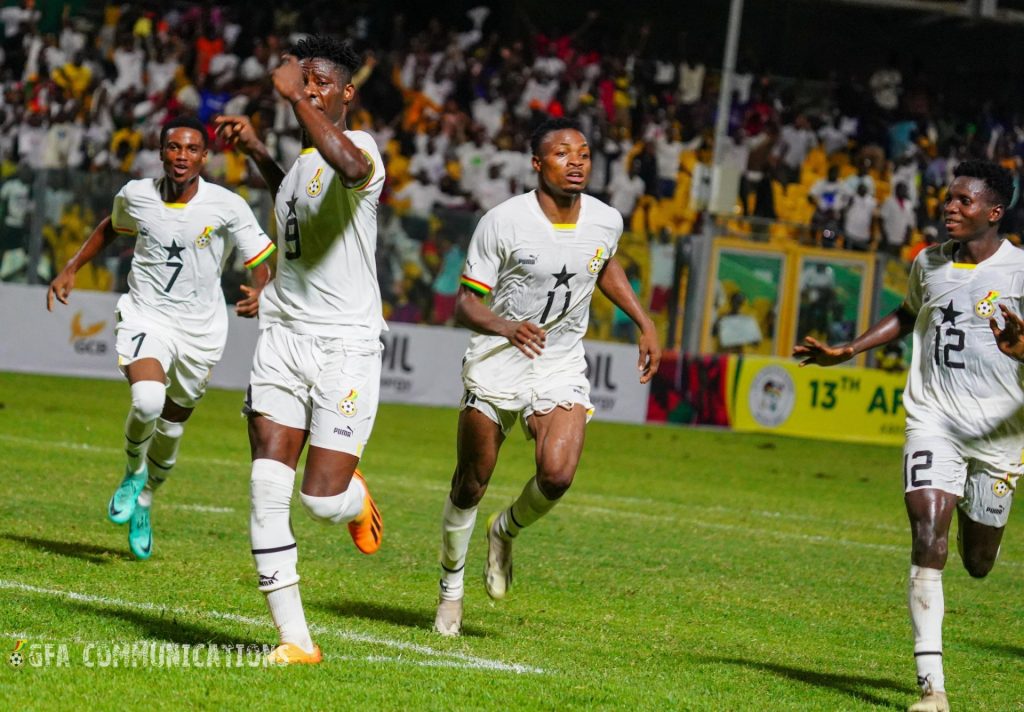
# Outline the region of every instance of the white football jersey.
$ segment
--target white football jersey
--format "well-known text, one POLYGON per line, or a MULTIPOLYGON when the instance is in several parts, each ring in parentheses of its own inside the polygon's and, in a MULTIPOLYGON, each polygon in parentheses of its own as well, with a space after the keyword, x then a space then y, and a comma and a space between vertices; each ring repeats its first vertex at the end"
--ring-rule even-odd
POLYGON ((994 255, 977 265, 954 263, 954 240, 921 251, 912 267, 904 308, 917 316, 913 334, 912 364, 903 400, 907 415, 907 430, 920 429, 949 436, 965 444, 991 442, 1013 438, 1020 441, 1017 454, 1024 442, 1024 388, 1022 382, 1023 365, 999 351, 987 320, 994 314, 1001 325, 1000 302, 1019 315, 1024 307, 1024 253, 1005 240, 994 255))
POLYGON ((377 207, 385 176, 384 166, 375 143, 370 135, 361 131, 346 131, 345 135, 365 154, 371 165, 370 174, 362 185, 349 188, 315 148, 305 149, 285 176, 276 196, 275 209, 280 254, 275 278, 262 293, 260 308, 261 329, 280 322, 295 332, 320 336, 376 339, 386 327, 382 315, 382 306, 376 270, 377 207))
POLYGON ((138 313, 192 333, 200 333, 222 327, 226 330, 227 318, 220 277, 232 244, 237 245, 249 269, 261 264, 276 248, 260 226, 247 203, 235 193, 199 178, 197 194, 187 203, 165 203, 160 193, 158 179, 131 180, 115 195, 111 219, 115 232, 137 237, 128 283, 127 306, 138 313))
POLYGON ((582 195, 580 213, 576 224, 552 224, 542 210, 535 190, 505 201, 484 215, 472 236, 461 284, 482 296, 491 295, 490 309, 498 316, 513 321, 528 321, 542 326, 547 334, 543 353, 531 360, 501 336, 473 334, 464 360, 463 375, 466 386, 484 398, 506 399, 554 374, 586 371, 582 341, 587 330, 591 298, 604 263, 614 256, 624 224, 620 213, 592 196, 582 195))

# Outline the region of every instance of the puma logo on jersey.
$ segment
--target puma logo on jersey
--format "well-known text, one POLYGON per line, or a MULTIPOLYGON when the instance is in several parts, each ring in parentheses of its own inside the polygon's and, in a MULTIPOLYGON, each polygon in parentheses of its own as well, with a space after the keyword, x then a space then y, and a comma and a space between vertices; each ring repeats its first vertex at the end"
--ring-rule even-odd
POLYGON ((538 255, 528 255, 524 257, 519 257, 517 260, 519 265, 535 265, 538 259, 538 255))
POLYGON ((87 326, 83 326, 82 321, 82 312, 78 310, 73 317, 71 323, 71 334, 70 341, 74 342, 94 336, 102 331, 105 326, 105 321, 101 321, 87 326))
POLYGON ((985 319, 988 319, 995 315, 996 309, 995 302, 999 295, 998 291, 989 291, 986 296, 976 303, 975 307, 975 311, 978 316, 985 319))
POLYGON ((588 264, 588 272, 595 275, 600 272, 606 260, 603 257, 604 248, 598 248, 593 258, 591 258, 588 264))
POLYGON ((309 197, 317 197, 321 192, 323 187, 321 178, 323 171, 323 167, 319 167, 310 181, 306 184, 306 192, 309 197))
POLYGON ((356 414, 357 410, 355 402, 358 396, 358 392, 353 388, 346 397, 340 401, 338 407, 341 414, 346 417, 351 417, 356 414))
POLYGON ((206 226, 201 234, 196 238, 195 243, 197 247, 201 249, 209 246, 212 239, 212 234, 214 230, 213 226, 206 226))

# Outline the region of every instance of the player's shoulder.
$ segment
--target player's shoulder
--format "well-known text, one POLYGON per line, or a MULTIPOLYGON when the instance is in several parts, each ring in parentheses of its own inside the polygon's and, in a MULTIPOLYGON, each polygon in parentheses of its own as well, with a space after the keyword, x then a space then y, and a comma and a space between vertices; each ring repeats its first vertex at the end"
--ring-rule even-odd
POLYGON ((248 208, 248 204, 242 197, 232 190, 223 186, 206 181, 202 181, 202 190, 204 202, 208 202, 220 205, 225 205, 233 208, 238 209, 244 206, 248 208))
POLYGON ((536 202, 535 191, 529 192, 511 197, 486 212, 483 218, 490 222, 507 223, 519 223, 536 220, 536 213, 529 201, 536 202))
POLYGON ((587 222, 621 232, 624 225, 622 215, 619 211, 596 197, 584 194, 581 198, 584 202, 585 211, 587 222))
POLYGON ((159 199, 159 191, 156 185, 156 179, 150 178, 144 178, 131 180, 124 184, 118 194, 129 201, 148 201, 159 199))
POLYGON ((346 130, 345 135, 359 148, 375 156, 380 157, 379 149, 373 137, 367 132, 360 130, 346 130))

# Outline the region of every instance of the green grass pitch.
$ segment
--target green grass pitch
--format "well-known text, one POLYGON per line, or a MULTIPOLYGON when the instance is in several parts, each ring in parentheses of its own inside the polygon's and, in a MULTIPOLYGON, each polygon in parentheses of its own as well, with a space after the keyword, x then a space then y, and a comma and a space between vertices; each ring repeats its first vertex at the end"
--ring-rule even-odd
MULTIPOLYGON (((436 597, 439 515, 453 464, 455 410, 383 405, 363 467, 385 519, 384 547, 372 558, 357 554, 344 527, 324 527, 294 507, 303 599, 326 663, 312 668, 210 667, 87 667, 84 652, 123 643, 266 644, 277 642, 263 598, 256 590, 248 539, 248 448, 238 392, 211 391, 188 424, 178 466, 153 505, 155 552, 151 561, 135 562, 127 551, 127 530, 107 522, 104 509, 123 468, 121 430, 129 393, 124 383, 4 374, 0 383, 0 697, 9 709, 121 709, 128 703, 162 709, 649 710, 815 710, 904 709, 915 697, 911 637, 905 604, 909 538, 902 502, 899 449, 712 431, 592 423, 576 484, 561 505, 516 541, 516 583, 505 602, 490 603, 482 587, 484 517, 513 498, 531 472, 532 449, 517 430, 509 440, 482 509, 467 568, 466 636, 445 640, 431 632, 436 597), (7 665, 17 639, 37 647, 66 645, 67 665, 7 665)), ((945 575, 947 684, 954 710, 1024 710, 1024 625, 1021 621, 1022 525, 1011 520, 997 567, 987 581, 971 581, 953 552, 945 575)))

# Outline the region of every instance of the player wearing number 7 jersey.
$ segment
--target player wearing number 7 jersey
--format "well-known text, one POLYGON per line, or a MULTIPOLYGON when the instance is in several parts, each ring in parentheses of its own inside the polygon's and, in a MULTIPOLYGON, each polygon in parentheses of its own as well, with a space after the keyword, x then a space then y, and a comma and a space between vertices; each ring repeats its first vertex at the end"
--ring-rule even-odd
POLYGON ((941 712, 948 709, 942 661, 943 571, 946 561, 948 535, 954 510, 958 516, 957 546, 967 572, 978 579, 987 575, 995 563, 1021 467, 1024 438, 1024 388, 1020 377, 1024 351, 1024 323, 1018 315, 1024 307, 1024 253, 998 235, 999 223, 1013 200, 1014 186, 1009 171, 988 161, 966 161, 957 166, 945 201, 945 221, 950 240, 922 251, 912 266, 907 296, 902 306, 847 345, 831 347, 809 337, 793 351, 805 364, 833 365, 913 332, 912 362, 903 399, 906 412, 906 440, 903 459, 905 499, 912 535, 909 599, 918 682, 923 696, 908 708, 913 712, 941 712))
POLYGON ((299 40, 272 75, 277 95, 290 103, 303 132, 303 152, 286 174, 276 165, 246 117, 226 116, 216 118, 221 134, 252 158, 275 194, 278 238, 282 254, 275 278, 264 292, 260 307, 260 335, 254 358, 246 404, 252 457, 250 534, 258 581, 279 632, 280 644, 268 659, 276 664, 319 663, 323 657, 311 638, 299 594, 296 542, 288 519, 297 463, 308 437, 309 445, 300 493, 303 506, 314 519, 331 524, 346 523, 357 548, 366 555, 378 551, 383 536, 382 518, 357 467, 372 430, 378 405, 381 364, 381 331, 385 329, 376 272, 377 205, 385 177, 382 159, 369 133, 346 130, 347 108, 356 91, 351 79, 361 63, 349 44, 319 35, 299 40))
POLYGON ((465 563, 478 505, 488 485, 502 443, 518 418, 536 445, 536 471, 512 506, 493 515, 487 524, 488 554, 484 577, 487 593, 496 600, 504 597, 512 580, 511 546, 519 532, 552 509, 572 483, 583 446, 585 425, 592 413, 583 344, 594 288, 600 289, 640 327, 638 370, 641 383, 646 383, 658 369, 660 354, 655 327, 641 306, 615 254, 622 231, 622 215, 602 202, 584 193, 591 170, 590 149, 577 124, 564 118, 543 123, 532 136, 533 168, 539 174, 538 189, 510 199, 485 213, 472 237, 456 305, 457 320, 474 331, 463 364, 464 395, 458 426, 457 463, 442 515, 441 578, 435 630, 446 636, 461 634, 465 563))
POLYGON ((153 494, 174 467, 184 424, 204 392, 213 367, 220 359, 226 343, 228 321, 220 276, 231 246, 237 246, 247 267, 253 271, 253 287, 242 287, 244 298, 236 304, 236 313, 248 317, 256 316, 259 293, 271 275, 264 261, 275 249, 243 199, 228 190, 205 182, 200 175, 207 156, 207 128, 193 117, 172 119, 160 132, 164 177, 130 181, 115 195, 111 217, 104 219, 49 287, 46 306, 52 310, 54 297, 66 305, 78 271, 120 234, 136 239, 127 292, 119 299, 116 311, 116 346, 119 366, 131 383, 131 406, 125 426, 126 473, 108 505, 108 518, 119 525, 129 521, 129 547, 138 559, 147 559, 153 551, 150 512, 153 494))

